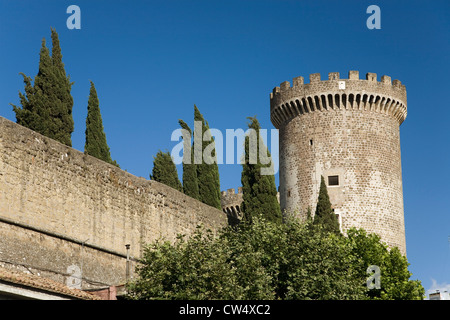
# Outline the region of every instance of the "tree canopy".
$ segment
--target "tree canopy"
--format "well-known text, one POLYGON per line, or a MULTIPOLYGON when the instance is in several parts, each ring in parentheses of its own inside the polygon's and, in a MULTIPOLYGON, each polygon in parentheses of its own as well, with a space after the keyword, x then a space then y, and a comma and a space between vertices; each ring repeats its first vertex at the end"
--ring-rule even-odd
POLYGON ((319 193, 318 200, 316 207, 314 218, 314 224, 318 224, 322 225, 325 230, 333 232, 339 234, 340 232, 339 223, 335 214, 334 213, 329 197, 326 184, 323 176, 321 176, 321 181, 319 193))
POLYGON ((182 129, 186 130, 189 134, 190 140, 184 143, 189 144, 189 148, 183 150, 187 154, 183 156, 185 159, 189 158, 190 161, 183 161, 182 169, 183 169, 182 179, 183 181, 183 192, 187 195, 195 199, 199 200, 199 190, 197 172, 197 166, 194 162, 194 157, 192 145, 192 131, 188 125, 182 120, 179 120, 179 123, 182 129))
POLYGON ((111 159, 110 149, 107 143, 106 135, 104 131, 103 123, 101 114, 100 110, 99 101, 94 83, 91 80, 90 85, 90 92, 88 102, 86 122, 85 139, 85 145, 84 149, 85 153, 95 157, 104 161, 118 166, 116 162, 111 159))
POLYGON ((244 214, 244 220, 251 221, 253 216, 258 216, 265 217, 268 221, 282 222, 282 215, 279 203, 277 197, 277 190, 273 170, 270 173, 262 171, 262 169, 270 169, 272 161, 269 150, 265 145, 260 134, 260 125, 256 117, 249 117, 250 122, 248 123, 249 133, 245 138, 244 155, 244 161, 241 175, 241 179, 243 194, 242 210, 244 214))
POLYGON ((170 152, 166 152, 158 151, 157 155, 154 157, 152 173, 150 176, 150 179, 160 182, 169 186, 181 192, 183 191, 181 183, 179 180, 177 170, 172 158, 170 152))
POLYGON ((408 262, 395 248, 390 250, 375 236, 366 234, 363 230, 352 229, 348 237, 337 235, 332 232, 318 232, 321 227, 310 222, 291 220, 284 223, 274 223, 257 216, 249 223, 242 223, 235 227, 230 227, 220 230, 217 235, 200 227, 188 238, 180 235, 174 243, 160 240, 147 245, 136 269, 138 277, 128 284, 128 298, 141 300, 154 299, 285 299, 345 300, 350 299, 424 299, 424 290, 419 280, 410 280, 411 273, 407 270, 408 262), (381 268, 381 289, 368 289, 367 284, 367 267, 376 264, 381 268))
POLYGON ((196 163, 199 196, 199 200, 204 203, 221 210, 221 198, 219 173, 216 155, 214 139, 210 132, 208 123, 200 112, 196 105, 194 105, 194 122, 201 123, 201 128, 194 127, 194 160, 197 162, 195 155, 195 151, 196 145, 201 144, 201 153, 202 157, 200 163, 196 163), (197 133, 202 139, 195 139, 196 135, 195 130, 201 130, 201 134, 197 133))
POLYGON ((38 73, 35 77, 33 85, 31 78, 21 73, 24 79, 25 89, 25 94, 19 93, 21 107, 12 104, 16 117, 17 123, 66 145, 71 146, 71 135, 74 130, 74 123, 72 115, 73 99, 70 92, 72 84, 70 77, 66 76, 58 35, 52 27, 51 31, 52 47, 52 57, 47 47, 45 37, 42 41, 40 53, 39 68, 38 73))

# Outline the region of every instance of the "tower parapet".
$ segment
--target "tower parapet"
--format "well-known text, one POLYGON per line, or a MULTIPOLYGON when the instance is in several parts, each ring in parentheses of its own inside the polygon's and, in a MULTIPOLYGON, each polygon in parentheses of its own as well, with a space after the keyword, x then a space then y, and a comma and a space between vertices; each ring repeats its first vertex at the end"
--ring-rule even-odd
POLYGON ((288 121, 295 116, 316 111, 329 111, 341 109, 348 109, 372 111, 390 115, 396 119, 400 125, 405 119, 407 114, 406 101, 406 87, 398 80, 391 81, 391 77, 384 75, 381 77, 381 81, 377 82, 377 73, 367 73, 365 81, 359 78, 359 71, 349 71, 348 79, 340 79, 339 72, 332 72, 328 74, 328 80, 322 81, 319 73, 310 74, 309 79, 309 83, 304 83, 304 78, 301 76, 294 78, 291 85, 289 81, 282 82, 279 87, 275 87, 270 95, 270 112, 271 120, 275 127, 279 128, 283 122, 288 121))
MULTIPOLYGON (((242 219, 243 215, 242 209, 243 195, 243 188, 238 186, 237 194, 234 188, 231 188, 221 192, 221 204, 223 212, 230 216, 238 219, 242 219)), ((277 192, 277 199, 279 203, 279 192, 277 192)))
POLYGON ((241 207, 243 199, 243 194, 242 187, 239 187, 237 193, 236 193, 234 188, 229 189, 226 191, 222 191, 221 194, 221 204, 223 212, 235 218, 239 219, 243 218, 242 217, 241 207))
POLYGON ((319 73, 310 74, 308 84, 301 76, 293 79, 291 83, 286 81, 274 88, 270 95, 270 115, 272 123, 279 131, 279 153, 280 205, 283 212, 305 218, 309 206, 314 214, 322 175, 325 179, 330 199, 334 210, 339 219, 343 233, 351 227, 363 228, 368 232, 378 233, 388 245, 398 247, 402 253, 406 253, 404 222, 399 126, 407 116, 406 87, 399 81, 385 75, 378 81, 376 73, 367 73, 365 79, 359 79, 359 71, 350 71, 347 79, 341 79, 338 72, 328 73, 328 80, 322 80, 319 73))

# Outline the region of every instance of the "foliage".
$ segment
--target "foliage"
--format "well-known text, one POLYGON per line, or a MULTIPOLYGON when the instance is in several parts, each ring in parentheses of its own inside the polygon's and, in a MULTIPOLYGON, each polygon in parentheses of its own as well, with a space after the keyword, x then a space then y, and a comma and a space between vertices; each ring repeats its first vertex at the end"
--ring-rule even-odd
MULTIPOLYGON (((199 194, 199 200, 204 203, 221 210, 221 198, 219 172, 217 162, 214 138, 210 135, 209 126, 200 112, 198 108, 194 104, 194 121, 198 121, 201 122, 201 136, 202 138, 200 142, 202 146, 201 150, 203 155, 201 163, 196 164, 198 184, 199 194)), ((195 151, 196 142, 194 138, 194 149, 195 151)), ((194 128, 194 137, 196 137, 195 132, 196 128, 194 128)))
POLYGON ((169 186, 181 192, 182 192, 182 186, 179 180, 177 170, 172 158, 170 152, 165 152, 159 151, 154 159, 152 173, 150 176, 150 179, 160 182, 169 186))
POLYGON ((59 39, 57 32, 52 27, 51 31, 52 45, 52 59, 55 76, 54 91, 55 89, 56 100, 51 114, 54 122, 56 124, 54 133, 55 139, 67 145, 71 146, 71 135, 74 130, 74 121, 72 116, 73 100, 71 93, 71 87, 73 83, 70 82, 70 77, 66 76, 64 65, 62 61, 62 56, 59 39))
POLYGON ((369 290, 368 295, 371 299, 394 300, 418 300, 424 298, 425 291, 419 280, 409 280, 412 275, 408 270, 409 264, 406 257, 402 255, 397 247, 389 249, 387 245, 381 241, 379 236, 375 234, 367 234, 366 230, 360 229, 352 228, 347 231, 349 245, 352 249, 352 254, 359 258, 357 270, 360 270, 361 276, 368 275, 364 273, 368 266, 373 265, 377 265, 380 269, 381 288, 369 290))
POLYGON ((277 197, 277 192, 274 175, 261 173, 262 168, 269 169, 272 162, 269 151, 262 140, 260 133, 260 125, 256 117, 249 117, 248 128, 254 130, 249 133, 256 133, 253 137, 249 135, 246 136, 244 150, 245 150, 243 167, 241 177, 243 195, 242 210, 246 221, 251 222, 253 216, 262 216, 269 221, 282 222, 282 216, 280 206, 277 197), (263 162, 260 155, 265 154, 266 158, 263 162), (252 159, 251 152, 256 153, 252 156, 257 159, 252 159), (251 147, 251 143, 254 143, 254 147, 251 147))
POLYGON ((21 73, 24 79, 25 89, 25 94, 19 93, 21 108, 11 104, 16 115, 16 122, 37 132, 69 146, 71 146, 71 135, 74 130, 74 123, 72 115, 73 99, 70 93, 72 84, 65 72, 58 35, 54 29, 51 29, 52 47, 52 55, 51 57, 44 38, 41 45, 40 54, 39 69, 33 84, 31 78, 21 73))
MULTIPOLYGON (((184 160, 182 165, 183 171, 182 179, 183 181, 183 192, 187 195, 195 199, 199 199, 199 190, 197 174, 197 166, 194 162, 194 156, 193 152, 192 143, 190 145, 190 154, 188 155, 190 158, 190 163, 185 163, 184 160)), ((179 120, 179 123, 182 128, 183 129, 188 131, 192 140, 192 132, 188 125, 182 120, 179 120)), ((187 152, 186 148, 183 152, 187 152)))
POLYGON ((116 162, 111 159, 110 150, 107 144, 106 136, 105 134, 99 105, 99 101, 94 83, 91 80, 90 93, 88 102, 86 122, 85 139, 85 147, 84 149, 85 153, 95 157, 104 161, 118 166, 116 162))
POLYGON ((137 267, 137 278, 128 284, 128 299, 155 299, 317 299, 422 299, 424 291, 419 282, 409 280, 410 274, 406 268, 406 258, 401 256, 395 248, 388 252, 379 239, 360 230, 352 231, 348 238, 329 232, 322 232, 321 227, 309 222, 301 223, 296 220, 290 220, 283 223, 274 223, 257 216, 253 218, 252 223, 242 223, 235 227, 228 227, 221 230, 215 235, 210 231, 199 228, 188 238, 181 236, 173 243, 160 240, 146 246, 140 263, 137 267), (366 287, 367 273, 367 264, 379 264, 381 268, 382 289, 378 292, 373 292, 366 287), (367 249, 367 245, 375 247, 367 249))
POLYGON ((335 214, 334 214, 328 194, 328 193, 324 178, 325 177, 321 176, 321 181, 318 199, 314 217, 314 224, 321 224, 324 230, 338 234, 340 233, 339 224, 335 214))

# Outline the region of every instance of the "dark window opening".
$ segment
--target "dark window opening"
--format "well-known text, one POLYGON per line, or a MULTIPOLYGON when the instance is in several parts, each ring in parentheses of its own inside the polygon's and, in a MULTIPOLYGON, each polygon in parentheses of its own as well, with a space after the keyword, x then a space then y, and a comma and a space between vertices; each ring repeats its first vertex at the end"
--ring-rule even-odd
POLYGON ((311 139, 309 142, 311 147, 313 144, 313 140, 311 139))
POLYGON ((328 176, 328 185, 331 186, 335 186, 339 185, 339 176, 335 175, 337 176, 328 176))

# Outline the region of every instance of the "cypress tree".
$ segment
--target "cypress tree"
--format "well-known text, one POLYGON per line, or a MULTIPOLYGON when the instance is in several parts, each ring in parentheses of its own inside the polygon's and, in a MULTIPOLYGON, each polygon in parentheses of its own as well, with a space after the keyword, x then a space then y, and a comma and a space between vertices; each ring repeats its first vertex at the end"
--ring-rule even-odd
POLYGON ((19 73, 23 76, 25 87, 25 95, 19 92, 19 96, 22 107, 22 109, 15 105, 11 104, 16 115, 16 123, 26 127, 39 133, 46 136, 49 136, 48 129, 49 127, 50 115, 48 107, 48 98, 44 93, 50 89, 48 79, 52 72, 51 67, 52 63, 49 51, 46 45, 45 37, 41 43, 40 55, 38 73, 35 78, 33 86, 32 83, 32 79, 23 73, 19 73))
POLYGON ((56 31, 52 28, 52 58, 44 38, 41 45, 39 65, 39 69, 32 86, 31 78, 21 73, 24 79, 25 89, 25 95, 19 92, 19 96, 22 107, 20 108, 12 104, 13 110, 16 114, 16 122, 37 132, 71 147, 71 135, 74 130, 74 124, 72 114, 73 100, 70 93, 72 84, 65 73, 59 41, 56 31))
MULTIPOLYGON (((189 154, 188 155, 191 162, 186 164, 184 160, 182 165, 183 171, 182 179, 183 181, 183 192, 187 195, 195 199, 199 199, 199 191, 197 175, 197 168, 194 162, 194 156, 192 146, 192 144, 190 144, 189 154)), ((179 123, 182 128, 188 131, 192 141, 192 132, 188 125, 182 120, 179 120, 179 123)), ((188 152, 188 150, 184 149, 184 152, 188 152)))
POLYGON ((55 131, 54 133, 55 139, 71 147, 71 135, 74 130, 74 123, 72 113, 73 103, 73 99, 71 95, 71 88, 73 83, 70 81, 70 77, 66 75, 64 64, 62 61, 62 54, 58 35, 54 28, 51 29, 52 49, 52 62, 54 75, 55 91, 54 103, 50 106, 53 107, 52 118, 55 125, 55 131))
POLYGON ((321 181, 318 199, 314 217, 313 224, 317 225, 321 225, 326 232, 332 232, 340 235, 339 223, 333 211, 327 190, 326 184, 323 176, 321 176, 321 181))
POLYGON ((203 116, 194 104, 194 122, 198 121, 201 122, 201 141, 195 141, 195 130, 200 129, 194 128, 194 160, 195 158, 195 149, 196 143, 201 143, 202 161, 196 165, 197 170, 197 174, 199 194, 199 200, 206 204, 221 210, 221 197, 219 173, 216 156, 214 139, 211 135, 208 139, 209 125, 205 120, 203 116), (207 141, 202 141, 205 136, 207 141), (204 149, 208 149, 207 153, 204 149))
POLYGON ((179 180, 177 170, 169 151, 165 153, 159 151, 154 159, 152 173, 150 176, 150 179, 160 182, 169 186, 183 193, 183 188, 179 180))
POLYGON ((307 219, 305 219, 309 222, 312 221, 312 216, 311 207, 308 206, 307 212, 306 215, 307 219))
POLYGON ((264 168, 268 169, 272 163, 270 153, 264 144, 260 135, 260 125, 256 117, 249 117, 250 122, 248 126, 250 130, 250 135, 247 135, 245 139, 243 171, 242 169, 241 180, 243 191, 243 197, 242 210, 244 214, 244 221, 252 223, 252 217, 257 216, 263 217, 269 221, 280 223, 282 220, 281 210, 277 198, 277 192, 274 175, 261 174, 261 169, 264 168), (260 153, 267 155, 270 160, 269 164, 263 164, 261 160, 260 153), (250 154, 255 152, 257 154, 250 154))
POLYGON ((104 161, 112 164, 118 166, 116 162, 111 159, 110 150, 107 144, 106 136, 104 131, 97 93, 94 83, 90 80, 90 92, 88 101, 86 122, 85 139, 85 143, 84 152, 89 155, 93 156, 104 161))

